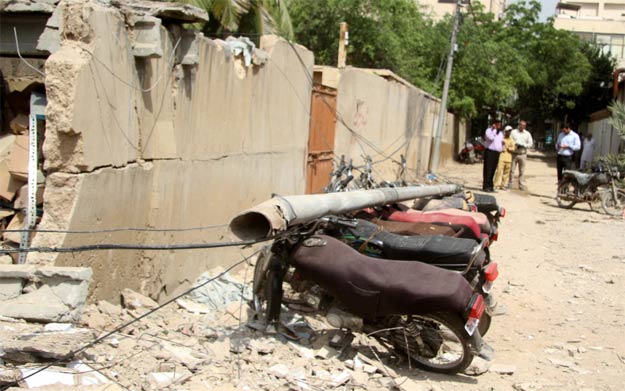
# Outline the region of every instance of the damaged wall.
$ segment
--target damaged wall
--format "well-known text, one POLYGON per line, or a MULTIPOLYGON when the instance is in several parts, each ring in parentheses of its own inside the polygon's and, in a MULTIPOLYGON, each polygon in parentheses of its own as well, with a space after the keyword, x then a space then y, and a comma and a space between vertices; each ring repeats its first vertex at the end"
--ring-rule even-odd
MULTIPOLYGON (((311 86, 294 50, 285 40, 264 36, 260 44, 267 57, 265 64, 245 66, 242 57, 232 55, 222 42, 184 31, 175 23, 157 23, 152 16, 102 5, 98 1, 61 1, 57 10, 61 15, 61 47, 46 61, 47 127, 44 149, 47 178, 44 213, 39 229, 92 230, 122 227, 188 228, 224 224, 237 212, 270 197, 272 193, 291 194, 304 193, 305 167, 311 86), (148 47, 138 45, 147 31, 137 32, 146 20, 154 25, 149 31, 148 47)), ((206 269, 238 259, 240 249, 190 251, 106 251, 59 255, 31 254, 28 261, 68 266, 91 266, 93 270, 92 298, 115 299, 122 288, 131 288, 163 299, 181 284, 189 284, 206 269)), ((37 233, 31 246, 71 246, 92 243, 137 243, 154 244, 197 243, 224 240, 225 228, 185 232, 118 232, 89 235, 37 233)), ((311 73, 314 55, 304 48, 296 48, 311 73)))
MULTIPOLYGON (((389 71, 361 69, 348 67, 340 72, 334 68, 316 67, 316 80, 328 86, 337 88, 337 110, 350 129, 363 136, 386 154, 392 154, 395 160, 400 161, 401 153, 406 157, 408 169, 416 170, 419 174, 427 173, 432 142, 440 107, 440 101, 411 85, 389 71)), ((354 158, 355 166, 363 164, 362 155, 366 153, 371 156, 374 162, 385 158, 356 136, 340 121, 336 122, 335 154, 354 158)), ((453 114, 448 113, 441 143, 440 165, 454 158, 457 152, 454 148, 458 139, 465 140, 466 126, 456 122, 453 114)), ((399 166, 390 160, 386 160, 382 163, 375 165, 373 175, 376 180, 395 180, 399 166)), ((408 179, 415 177, 414 172, 406 174, 408 179)))

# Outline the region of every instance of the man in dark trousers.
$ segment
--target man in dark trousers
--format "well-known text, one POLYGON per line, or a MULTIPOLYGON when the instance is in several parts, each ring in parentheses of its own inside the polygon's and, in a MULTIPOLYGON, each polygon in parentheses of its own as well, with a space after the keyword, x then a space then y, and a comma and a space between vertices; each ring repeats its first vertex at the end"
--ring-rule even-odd
POLYGON ((503 143, 504 135, 502 131, 502 124, 500 120, 494 120, 491 125, 486 131, 484 144, 485 148, 484 155, 483 178, 483 190, 487 192, 495 192, 493 181, 495 172, 498 165, 499 156, 503 148, 503 143))
POLYGON ((581 142, 577 133, 572 130, 569 124, 564 124, 556 142, 557 158, 557 169, 558 183, 562 180, 563 175, 562 171, 570 169, 573 162, 573 154, 581 149, 581 142))

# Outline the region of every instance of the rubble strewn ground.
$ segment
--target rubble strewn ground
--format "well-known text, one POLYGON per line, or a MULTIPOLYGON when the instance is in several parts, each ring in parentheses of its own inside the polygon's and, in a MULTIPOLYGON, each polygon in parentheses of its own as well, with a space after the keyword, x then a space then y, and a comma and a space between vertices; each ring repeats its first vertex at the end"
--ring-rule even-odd
MULTIPOLYGON (((207 299, 211 294, 199 294, 178 300, 78 355, 72 363, 61 362, 31 379, 32 385, 20 382, 21 390, 54 379, 65 382, 63 386, 46 386, 42 390, 247 390, 325 390, 329 389, 426 391, 479 390, 620 390, 625 380, 624 302, 621 295, 625 290, 625 221, 592 211, 584 204, 570 211, 555 207, 555 168, 548 165, 541 154, 528 160, 528 192, 513 191, 497 193, 498 200, 508 209, 499 240, 492 248, 494 258, 499 262, 501 273, 494 290, 506 313, 495 317, 486 339, 496 349, 496 359, 491 363, 476 361, 470 372, 475 375, 436 375, 413 368, 405 359, 395 356, 366 336, 356 335, 351 344, 332 343, 344 336, 313 313, 291 310, 285 313, 285 322, 291 326, 290 331, 271 334, 260 331, 246 302, 232 299, 216 304, 207 299)), ((103 301, 86 306, 78 324, 34 324, 0 317, 0 352, 3 362, 0 372, 0 383, 16 379, 128 321, 154 308, 155 302, 129 290, 124 290, 122 306, 103 301)), ((248 266, 219 283, 220 289, 242 290, 239 282, 250 283, 251 271, 248 266)), ((447 171, 462 170, 468 187, 479 187, 481 166, 455 166, 447 171)))

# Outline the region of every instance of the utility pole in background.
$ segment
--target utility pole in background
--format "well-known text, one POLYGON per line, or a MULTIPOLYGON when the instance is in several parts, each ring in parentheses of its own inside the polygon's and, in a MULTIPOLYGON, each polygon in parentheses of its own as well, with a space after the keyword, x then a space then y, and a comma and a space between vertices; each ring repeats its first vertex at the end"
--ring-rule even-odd
POLYGON ((456 49, 456 42, 459 25, 461 4, 462 0, 457 0, 455 9, 450 51, 448 55, 446 70, 443 92, 435 136, 430 162, 430 173, 435 174, 438 169, 440 150, 440 145, 442 137, 442 132, 445 125, 447 110, 447 102, 448 98, 450 81, 452 72, 454 53, 456 49))
POLYGON ((346 56, 347 54, 346 47, 349 43, 349 39, 348 24, 345 22, 340 22, 340 31, 339 42, 338 55, 337 66, 340 70, 346 67, 346 56))

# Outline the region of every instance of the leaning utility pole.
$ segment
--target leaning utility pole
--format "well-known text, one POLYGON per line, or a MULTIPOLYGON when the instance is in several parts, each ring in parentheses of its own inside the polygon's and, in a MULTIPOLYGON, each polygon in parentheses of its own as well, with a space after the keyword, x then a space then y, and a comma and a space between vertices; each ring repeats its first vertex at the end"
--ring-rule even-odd
POLYGON ((461 4, 462 0, 457 0, 455 9, 450 51, 448 55, 444 85, 440 111, 439 114, 435 136, 430 162, 430 173, 435 173, 438 169, 439 158, 442 133, 445 123, 447 111, 447 103, 454 56, 456 41, 459 25, 461 4))

